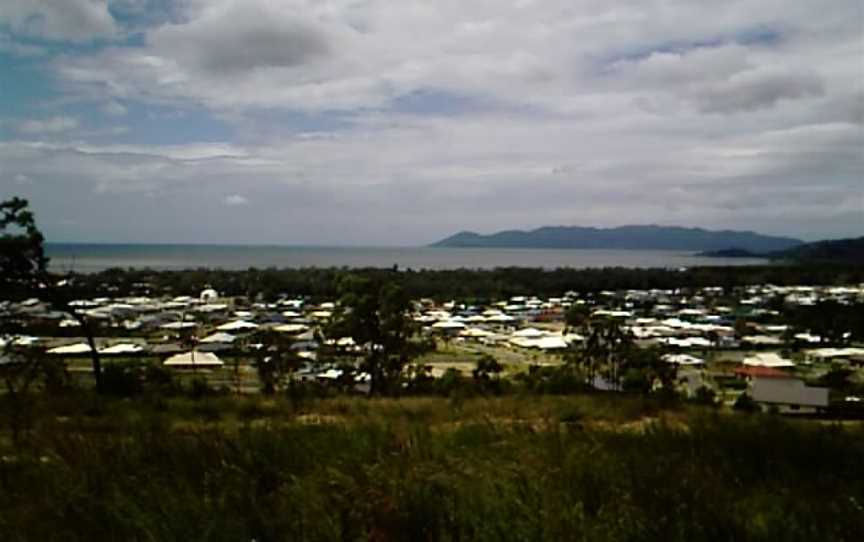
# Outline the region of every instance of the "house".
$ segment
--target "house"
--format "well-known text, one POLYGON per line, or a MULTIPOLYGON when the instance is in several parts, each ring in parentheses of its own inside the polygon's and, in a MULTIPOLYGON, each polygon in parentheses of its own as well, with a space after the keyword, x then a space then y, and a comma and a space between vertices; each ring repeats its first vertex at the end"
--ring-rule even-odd
POLYGON ((750 386, 751 397, 763 407, 776 408, 780 413, 793 414, 800 414, 817 413, 827 408, 829 404, 829 388, 823 387, 809 387, 800 379, 785 375, 781 377, 776 376, 770 377, 758 376, 752 379, 750 386))
POLYGON ((220 367, 225 364, 219 357, 212 353, 208 352, 200 352, 193 350, 192 351, 176 354, 166 359, 163 365, 168 367, 185 368, 207 368, 220 367))
POLYGON ((661 357, 665 362, 681 366, 691 366, 704 365, 706 360, 686 354, 667 354, 661 357))
POLYGON ((746 366, 780 368, 790 368, 796 366, 793 361, 783 358, 775 352, 767 352, 765 353, 758 353, 744 358, 742 363, 746 366))
POLYGON ((88 343, 84 342, 50 348, 52 349, 46 351, 47 354, 60 355, 78 355, 89 354, 92 350, 88 343))
POLYGON ((256 329, 259 327, 257 324, 243 320, 236 320, 221 325, 216 328, 219 331, 248 331, 256 329))
MULTIPOLYGON (((98 350, 100 354, 109 355, 125 355, 136 354, 144 352, 144 347, 138 344, 132 343, 119 343, 98 350)), ((89 346, 87 351, 89 352, 89 346)))
POLYGON ((805 352, 807 361, 826 362, 835 362, 840 361, 848 363, 860 363, 864 358, 864 348, 858 348, 848 347, 846 348, 823 348, 810 350, 805 352))

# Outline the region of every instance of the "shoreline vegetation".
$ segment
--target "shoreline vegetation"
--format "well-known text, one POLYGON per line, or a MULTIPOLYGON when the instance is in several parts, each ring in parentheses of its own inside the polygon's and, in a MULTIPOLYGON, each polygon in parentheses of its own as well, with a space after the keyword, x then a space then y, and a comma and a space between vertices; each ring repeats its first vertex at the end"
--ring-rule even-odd
MULTIPOLYGON (((864 283, 864 266, 833 264, 779 264, 724 267, 699 267, 676 269, 591 268, 587 269, 562 268, 551 270, 526 267, 512 267, 491 269, 415 270, 395 267, 385 268, 251 268, 244 270, 230 270, 203 268, 180 270, 123 269, 115 268, 89 273, 69 273, 61 275, 75 280, 77 293, 82 296, 131 295, 141 292, 143 284, 151 292, 198 296, 204 284, 227 296, 245 296, 249 298, 276 299, 281 295, 309 297, 315 299, 339 296, 340 280, 351 275, 395 282, 412 298, 477 300, 529 295, 559 296, 569 291, 588 293, 634 289, 671 289, 713 287, 733 288, 759 284, 790 285, 842 285, 864 283)), ((8 299, 21 299, 30 293, 11 284, 4 296, 8 299)))

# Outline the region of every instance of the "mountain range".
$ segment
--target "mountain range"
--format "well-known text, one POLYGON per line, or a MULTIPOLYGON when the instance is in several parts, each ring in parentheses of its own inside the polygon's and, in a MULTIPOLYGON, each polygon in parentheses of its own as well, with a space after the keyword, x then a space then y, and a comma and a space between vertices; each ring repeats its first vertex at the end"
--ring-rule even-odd
POLYGON ((697 228, 651 225, 631 225, 611 228, 602 228, 571 226, 547 226, 528 231, 508 230, 486 235, 465 231, 453 235, 430 245, 437 247, 589 249, 634 249, 716 251, 734 247, 756 253, 761 253, 785 250, 800 245, 804 242, 794 238, 764 235, 750 231, 719 230, 715 231, 697 228))

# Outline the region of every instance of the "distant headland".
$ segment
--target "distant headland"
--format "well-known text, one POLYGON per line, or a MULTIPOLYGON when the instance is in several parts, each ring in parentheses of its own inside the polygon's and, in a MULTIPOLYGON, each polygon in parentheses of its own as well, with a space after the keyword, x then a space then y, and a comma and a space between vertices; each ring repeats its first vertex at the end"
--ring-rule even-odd
POLYGON ((750 231, 719 230, 715 231, 697 228, 651 225, 632 225, 610 228, 602 228, 571 226, 547 226, 528 231, 508 230, 486 235, 465 231, 453 235, 430 245, 437 247, 496 248, 613 249, 631 250, 636 249, 701 251, 722 251, 731 247, 754 254, 759 254, 790 249, 803 244, 800 239, 765 235, 750 231))
POLYGON ((760 252, 737 247, 702 252, 697 256, 727 258, 763 258, 802 263, 832 263, 860 265, 864 264, 864 237, 821 241, 798 245, 785 250, 760 252))

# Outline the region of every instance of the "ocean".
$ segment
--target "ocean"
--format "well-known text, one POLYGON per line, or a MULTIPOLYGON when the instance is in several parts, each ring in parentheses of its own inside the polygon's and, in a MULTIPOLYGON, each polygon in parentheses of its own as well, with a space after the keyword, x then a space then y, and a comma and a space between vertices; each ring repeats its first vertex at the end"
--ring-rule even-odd
POLYGON ((552 249, 529 249, 408 247, 404 248, 218 245, 102 244, 70 244, 48 243, 46 249, 52 271, 89 273, 111 268, 148 268, 156 270, 176 270, 200 268, 217 268, 233 270, 250 268, 365 267, 389 268, 395 265, 402 269, 488 269, 513 266, 551 269, 565 267, 580 268, 624 267, 631 268, 675 268, 699 266, 721 266, 765 264, 767 259, 711 258, 697 256, 690 252, 658 250, 552 249))

